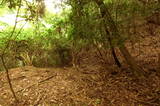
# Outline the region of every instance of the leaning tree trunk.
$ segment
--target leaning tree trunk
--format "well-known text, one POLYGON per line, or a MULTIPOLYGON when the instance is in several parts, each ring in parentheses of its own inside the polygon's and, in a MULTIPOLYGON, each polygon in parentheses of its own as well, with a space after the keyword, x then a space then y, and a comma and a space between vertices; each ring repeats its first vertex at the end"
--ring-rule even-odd
MULTIPOLYGON (((105 27, 105 24, 101 24, 104 25, 102 27, 104 27, 104 29, 103 31, 105 36, 108 35, 107 38, 108 41, 110 46, 111 52, 112 55, 116 65, 117 65, 120 69, 122 65, 121 64, 116 54, 115 49, 112 43, 112 39, 111 38, 110 33, 107 28, 108 27, 105 27)), ((105 23, 104 19, 103 22, 104 23, 105 23)), ((103 17, 102 16, 102 18, 103 18, 103 17)), ((102 33, 102 35, 103 35, 103 34, 102 33)), ((103 29, 103 28, 102 28, 102 29, 103 29)))
POLYGON ((6 72, 6 75, 9 86, 14 98, 17 103, 18 103, 18 100, 16 96, 15 92, 13 88, 9 74, 9 71, 5 63, 3 55, 2 54, 1 59, 2 63, 4 68, 6 72))
POLYGON ((109 36, 108 40, 111 47, 111 52, 115 61, 116 65, 120 68, 121 68, 121 64, 117 56, 113 45, 112 42, 111 38, 109 36))
MULTIPOLYGON (((95 0, 95 1, 99 7, 100 8, 100 12, 103 18, 105 26, 104 24, 104 26, 107 34, 109 34, 110 37, 112 34, 112 38, 114 38, 113 37, 118 39, 119 38, 121 37, 119 33, 118 29, 109 11, 108 10, 108 9, 104 3, 103 0, 95 0), (110 23, 106 25, 105 23, 107 22, 110 23), (107 30, 108 28, 109 26, 109 30, 107 30)), ((135 72, 133 72, 136 76, 140 77, 138 76, 144 77, 144 73, 141 67, 137 65, 135 60, 134 59, 130 54, 128 50, 123 43, 120 48, 119 46, 119 49, 126 61, 129 66, 130 64, 130 68, 135 72)), ((105 36, 107 37, 107 35, 105 36)), ((110 40, 112 41, 112 39, 110 40)))

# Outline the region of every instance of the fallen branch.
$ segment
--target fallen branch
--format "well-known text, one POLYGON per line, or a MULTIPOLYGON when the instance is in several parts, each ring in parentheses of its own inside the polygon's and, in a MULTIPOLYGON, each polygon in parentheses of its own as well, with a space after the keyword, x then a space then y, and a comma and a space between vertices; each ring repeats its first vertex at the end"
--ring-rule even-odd
POLYGON ((53 78, 54 77, 58 75, 56 74, 57 75, 53 75, 45 79, 40 81, 37 83, 35 83, 23 89, 21 89, 15 92, 17 93, 23 91, 32 87, 38 84, 38 85, 53 78))

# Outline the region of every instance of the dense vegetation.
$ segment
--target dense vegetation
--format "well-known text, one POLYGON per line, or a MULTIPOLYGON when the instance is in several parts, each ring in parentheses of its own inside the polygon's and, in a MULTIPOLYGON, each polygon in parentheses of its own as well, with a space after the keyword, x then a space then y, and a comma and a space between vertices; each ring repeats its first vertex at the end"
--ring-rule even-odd
MULTIPOLYGON (((152 25, 160 26, 160 0, 62 0, 61 4, 57 5, 62 10, 58 13, 47 11, 45 1, 43 0, 35 0, 31 1, 25 0, 0 0, 0 16, 4 16, 7 14, 16 14, 15 17, 14 24, 10 26, 10 24, 0 20, 0 54, 2 62, 0 64, 0 71, 6 70, 6 73, 11 68, 26 66, 45 67, 62 67, 66 66, 73 67, 79 71, 81 58, 83 57, 83 53, 91 53, 96 52, 103 64, 107 65, 106 61, 108 61, 106 51, 110 51, 112 57, 110 61, 114 61, 113 67, 116 64, 118 68, 122 69, 124 65, 128 65, 131 72, 135 78, 140 79, 146 79, 147 75, 145 69, 138 64, 137 63, 137 59, 134 55, 133 57, 132 54, 128 48, 128 43, 135 44, 140 43, 144 36, 139 33, 139 28, 149 24, 149 34, 154 35, 154 30, 153 32, 152 25)), ((9 73, 8 78, 13 95, 15 95, 9 78, 9 73)))

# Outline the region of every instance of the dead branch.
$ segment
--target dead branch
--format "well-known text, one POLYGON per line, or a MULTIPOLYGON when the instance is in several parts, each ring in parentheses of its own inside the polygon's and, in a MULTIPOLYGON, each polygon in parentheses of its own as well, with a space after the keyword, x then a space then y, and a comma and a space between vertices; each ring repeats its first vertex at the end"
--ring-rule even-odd
POLYGON ((56 74, 57 75, 53 75, 45 79, 31 85, 23 89, 21 89, 15 92, 17 93, 23 91, 32 87, 38 84, 39 85, 44 82, 49 80, 58 75, 56 74))

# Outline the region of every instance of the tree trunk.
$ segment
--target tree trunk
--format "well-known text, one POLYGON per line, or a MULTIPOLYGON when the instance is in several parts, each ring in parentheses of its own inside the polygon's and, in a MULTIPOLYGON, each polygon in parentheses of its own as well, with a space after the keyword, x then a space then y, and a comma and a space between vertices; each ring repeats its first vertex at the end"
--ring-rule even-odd
MULTIPOLYGON (((110 46, 111 52, 112 55, 116 65, 117 65, 120 69, 122 65, 121 64, 116 54, 114 46, 112 42, 111 34, 110 33, 107 27, 105 26, 108 26, 104 23, 107 22, 103 19, 102 22, 102 26, 103 24, 102 28, 103 26, 102 30, 104 33, 105 39, 106 37, 108 41, 110 46)), ((103 18, 104 18, 105 14, 102 14, 101 12, 101 18, 103 18)), ((102 34, 103 36, 103 33, 102 34)))
POLYGON ((120 60, 119 62, 117 55, 116 57, 116 53, 113 47, 111 49, 112 54, 116 64, 120 69, 121 67, 121 65, 120 60))
MULTIPOLYGON (((104 22, 105 26, 104 24, 106 31, 106 33, 109 34, 109 35, 111 39, 111 36, 118 39, 118 38, 122 38, 121 37, 119 33, 118 29, 112 17, 111 16, 110 11, 109 13, 108 9, 104 3, 103 0, 95 0, 95 1, 99 7, 100 8, 100 12, 103 18, 104 22), (107 21, 110 24, 106 24, 107 21), (108 28, 109 26, 109 30, 107 30, 108 28)), ((144 77, 144 73, 142 68, 136 64, 136 62, 132 56, 130 54, 128 50, 122 42, 121 48, 120 46, 119 49, 126 61, 129 66, 130 64, 130 68, 135 72, 132 72, 136 75, 134 76, 140 77, 144 77)), ((120 43, 121 44, 120 40, 117 41, 119 41, 118 44, 120 43)), ((111 41, 112 43, 112 38, 111 41)), ((107 38, 107 35, 106 36, 107 38)))
POLYGON ((125 46, 121 47, 119 49, 123 55, 123 56, 130 67, 133 71, 134 75, 138 77, 144 77, 144 73, 145 74, 142 68, 136 64, 136 62, 132 56, 131 56, 129 52, 125 46))
POLYGON ((7 80, 12 94, 14 98, 16 103, 18 103, 18 100, 16 96, 15 92, 13 88, 9 74, 9 71, 5 63, 4 58, 5 57, 1 56, 1 60, 4 68, 6 72, 7 80))

